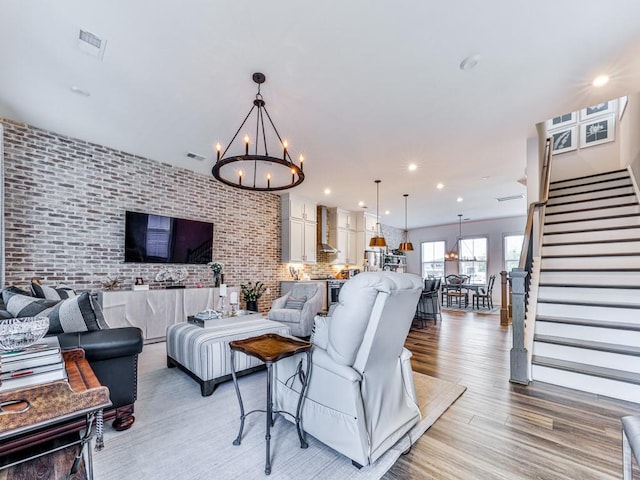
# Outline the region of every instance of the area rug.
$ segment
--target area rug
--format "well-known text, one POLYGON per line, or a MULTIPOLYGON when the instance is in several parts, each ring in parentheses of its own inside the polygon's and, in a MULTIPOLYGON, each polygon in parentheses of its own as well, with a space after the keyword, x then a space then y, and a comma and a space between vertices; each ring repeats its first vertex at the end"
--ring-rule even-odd
MULTIPOLYGON (((265 447, 264 432, 264 415, 258 414, 250 415, 246 421, 242 445, 232 446, 239 424, 239 410, 233 384, 229 382, 221 384, 211 397, 201 397, 199 385, 180 370, 166 368, 165 343, 146 345, 140 359, 139 392, 135 408, 136 422, 128 432, 115 432, 109 427, 105 427, 105 450, 93 453, 95 478, 100 480, 147 479, 213 479, 217 480, 267 478, 282 480, 299 480, 319 478, 372 480, 381 478, 403 452, 429 428, 465 390, 463 386, 415 373, 415 382, 423 419, 402 439, 373 465, 357 470, 351 465, 351 461, 308 435, 309 449, 300 449, 294 424, 279 418, 272 430, 271 448, 272 472, 268 478, 264 474, 265 447)), ((262 371, 238 379, 246 411, 264 408, 266 373, 262 371)))

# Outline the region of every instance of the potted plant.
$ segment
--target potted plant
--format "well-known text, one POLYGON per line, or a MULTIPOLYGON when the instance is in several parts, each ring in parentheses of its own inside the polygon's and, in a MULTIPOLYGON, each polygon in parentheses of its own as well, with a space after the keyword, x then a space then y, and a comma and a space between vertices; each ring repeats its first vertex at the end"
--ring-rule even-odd
POLYGON ((252 311, 258 311, 258 301, 266 290, 266 286, 260 281, 256 281, 255 283, 249 282, 246 284, 240 284, 243 299, 246 303, 246 309, 252 311))
POLYGON ((208 264, 211 269, 214 275, 214 287, 220 287, 220 283, 224 283, 224 277, 223 272, 224 264, 217 262, 211 262, 208 264))

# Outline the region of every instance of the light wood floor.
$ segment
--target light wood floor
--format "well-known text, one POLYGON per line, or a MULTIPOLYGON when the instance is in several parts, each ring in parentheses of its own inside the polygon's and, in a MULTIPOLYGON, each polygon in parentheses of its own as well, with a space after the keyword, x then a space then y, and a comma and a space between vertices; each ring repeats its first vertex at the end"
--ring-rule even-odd
MULTIPOLYGON (((623 402, 537 382, 525 387, 509 383, 509 351, 511 344, 511 328, 499 327, 499 316, 455 312, 443 314, 443 321, 429 322, 426 329, 412 329, 405 345, 414 353, 413 366, 415 371, 458 383, 468 388, 457 401, 415 444, 409 454, 402 456, 383 478, 387 480, 430 479, 598 479, 622 479, 621 429, 619 417, 631 414, 640 414, 640 398, 638 404, 623 402)), ((640 474, 636 467, 633 478, 640 474)))

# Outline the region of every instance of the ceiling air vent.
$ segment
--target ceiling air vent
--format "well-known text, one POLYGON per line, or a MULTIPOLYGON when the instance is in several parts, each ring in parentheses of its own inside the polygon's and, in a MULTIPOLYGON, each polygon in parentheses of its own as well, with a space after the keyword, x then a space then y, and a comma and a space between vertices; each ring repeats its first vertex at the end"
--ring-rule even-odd
POLYGON ((103 59, 104 53, 106 46, 107 41, 104 39, 99 38, 99 37, 92 33, 84 30, 80 30, 78 38, 78 46, 80 50, 101 60, 103 59))
POLYGON ((502 202, 519 199, 524 198, 524 194, 517 194, 519 195, 515 195, 497 198, 495 199, 499 202, 502 202))
POLYGON ((185 155, 189 158, 194 159, 200 161, 202 161, 206 159, 204 156, 191 152, 189 152, 185 155))

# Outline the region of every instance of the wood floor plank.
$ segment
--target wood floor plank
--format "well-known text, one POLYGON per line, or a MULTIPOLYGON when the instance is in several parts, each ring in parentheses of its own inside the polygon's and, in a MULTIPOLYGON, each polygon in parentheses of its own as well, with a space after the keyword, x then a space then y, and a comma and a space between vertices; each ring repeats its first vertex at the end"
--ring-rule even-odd
MULTIPOLYGON (((468 389, 415 444, 408 454, 401 457, 383 478, 387 480, 436 479, 464 479, 499 480, 530 479, 561 480, 568 479, 605 480, 622 478, 621 427, 620 418, 625 415, 640 415, 640 404, 621 401, 538 382, 525 386, 509 383, 509 351, 511 347, 511 328, 499 326, 499 315, 480 315, 467 312, 443 312, 442 321, 429 322, 425 329, 413 328, 406 341, 407 348, 413 352, 412 363, 415 371, 464 385, 468 389)), ((640 477, 640 470, 634 465, 634 476, 640 477)))

